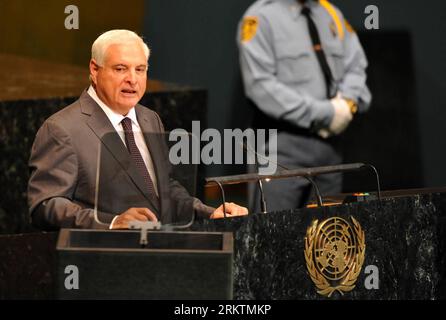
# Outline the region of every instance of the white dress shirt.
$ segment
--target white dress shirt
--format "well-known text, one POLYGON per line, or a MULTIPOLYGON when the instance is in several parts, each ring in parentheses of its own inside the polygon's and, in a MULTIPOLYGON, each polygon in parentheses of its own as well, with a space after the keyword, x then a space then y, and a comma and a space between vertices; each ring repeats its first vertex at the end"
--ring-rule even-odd
MULTIPOLYGON (((134 107, 124 116, 114 111, 103 102, 98 96, 94 88, 90 85, 87 92, 91 97, 101 108, 105 113, 111 123, 116 131, 119 135, 125 147, 127 148, 125 140, 125 133, 121 123, 122 120, 126 117, 130 118, 132 122, 132 129, 134 136, 136 144, 142 157, 146 167, 153 182, 156 194, 158 195, 157 181, 155 172, 153 162, 151 157, 142 132, 137 119, 135 109, 134 107)), ((109 228, 111 229, 115 221, 118 216, 115 216, 111 223, 109 228)))
POLYGON ((94 88, 90 86, 87 91, 87 92, 92 98, 101 108, 105 113, 113 126, 119 135, 121 139, 126 147, 125 137, 125 133, 121 123, 122 120, 126 117, 130 118, 132 122, 132 129, 134 136, 136 144, 142 157, 146 167, 153 182, 155 189, 156 194, 158 195, 157 181, 154 167, 153 162, 151 157, 142 132, 137 119, 135 109, 134 107, 124 116, 114 111, 103 102, 98 96, 94 88))

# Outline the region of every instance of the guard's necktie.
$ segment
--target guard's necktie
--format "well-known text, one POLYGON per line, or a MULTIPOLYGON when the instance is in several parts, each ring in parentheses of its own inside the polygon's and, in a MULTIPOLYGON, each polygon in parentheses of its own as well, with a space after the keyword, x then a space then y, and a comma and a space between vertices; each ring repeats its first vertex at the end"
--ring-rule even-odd
POLYGON ((148 193, 152 200, 159 208, 159 200, 156 194, 154 184, 152 180, 139 150, 137 146, 135 141, 134 136, 132 129, 132 123, 130 118, 126 117, 121 122, 124 130, 125 136, 126 145, 131 157, 137 168, 139 172, 143 178, 147 187, 148 193))
POLYGON ((329 99, 333 98, 336 94, 335 90, 333 90, 332 86, 334 82, 333 76, 329 65, 322 47, 318 31, 316 26, 311 16, 311 10, 306 6, 304 6, 301 11, 304 16, 306 17, 308 25, 310 36, 313 44, 313 48, 317 57, 320 66, 323 72, 324 77, 326 85, 327 97, 329 99))

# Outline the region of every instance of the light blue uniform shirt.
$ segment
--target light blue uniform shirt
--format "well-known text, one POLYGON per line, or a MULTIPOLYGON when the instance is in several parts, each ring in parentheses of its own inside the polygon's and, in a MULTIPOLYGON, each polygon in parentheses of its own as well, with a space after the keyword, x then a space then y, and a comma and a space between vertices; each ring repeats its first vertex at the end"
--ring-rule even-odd
MULTIPOLYGON (((243 17, 257 17, 257 28, 255 34, 250 40, 242 41, 242 20, 239 25, 237 39, 239 47, 241 69, 246 95, 266 114, 275 119, 280 119, 302 128, 310 128, 314 125, 326 128, 330 123, 334 113, 334 108, 326 96, 326 86, 323 73, 315 53, 308 28, 306 17, 301 14, 302 5, 294 0, 257 0, 247 11, 243 17)), ((326 57, 338 89, 344 98, 351 99, 358 103, 359 112, 366 111, 370 105, 371 95, 366 85, 366 74, 367 60, 356 33, 348 29, 342 13, 335 7, 336 12, 342 24, 344 35, 342 40, 331 14, 316 1, 309 1, 312 17, 316 25, 326 57)))

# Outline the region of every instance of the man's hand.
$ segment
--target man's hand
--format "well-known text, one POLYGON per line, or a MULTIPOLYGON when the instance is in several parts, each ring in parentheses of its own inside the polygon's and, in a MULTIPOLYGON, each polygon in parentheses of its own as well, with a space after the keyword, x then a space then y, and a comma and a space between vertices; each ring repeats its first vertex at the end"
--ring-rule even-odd
MULTIPOLYGON (((244 207, 238 205, 232 202, 228 203, 229 202, 225 202, 225 206, 226 212, 227 217, 242 216, 247 215, 248 213, 248 209, 244 207)), ((215 219, 224 218, 223 208, 223 204, 214 211, 210 217, 211 219, 215 219)))
POLYGON ((129 222, 134 220, 143 221, 152 221, 156 222, 158 220, 154 213, 147 208, 129 208, 129 209, 117 216, 117 217, 113 222, 110 229, 129 229, 129 222))
POLYGON ((331 100, 334 110, 334 115, 329 127, 326 129, 322 129, 318 132, 321 137, 326 138, 332 135, 337 135, 344 131, 347 127, 351 121, 353 117, 350 106, 345 99, 343 99, 339 94, 331 100))

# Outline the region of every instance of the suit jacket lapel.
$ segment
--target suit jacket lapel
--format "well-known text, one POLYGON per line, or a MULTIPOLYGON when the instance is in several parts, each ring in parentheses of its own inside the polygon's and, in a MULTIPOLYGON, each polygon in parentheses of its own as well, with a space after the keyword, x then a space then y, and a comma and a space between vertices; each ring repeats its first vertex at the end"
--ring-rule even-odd
POLYGON ((164 162, 162 153, 163 148, 160 144, 164 138, 163 133, 155 129, 156 127, 153 119, 149 119, 147 115, 140 109, 145 107, 138 105, 135 108, 139 124, 143 133, 152 161, 154 167, 157 180, 158 189, 158 193, 161 198, 161 191, 163 183, 162 179, 161 170, 160 166, 164 162))
POLYGON ((152 201, 148 193, 147 187, 144 185, 144 181, 130 157, 129 153, 115 129, 104 112, 88 94, 85 90, 80 98, 81 112, 90 116, 87 121, 87 124, 102 142, 102 143, 108 150, 129 176, 137 188, 145 197, 149 201, 152 206, 151 210, 159 211, 158 205, 152 201))

